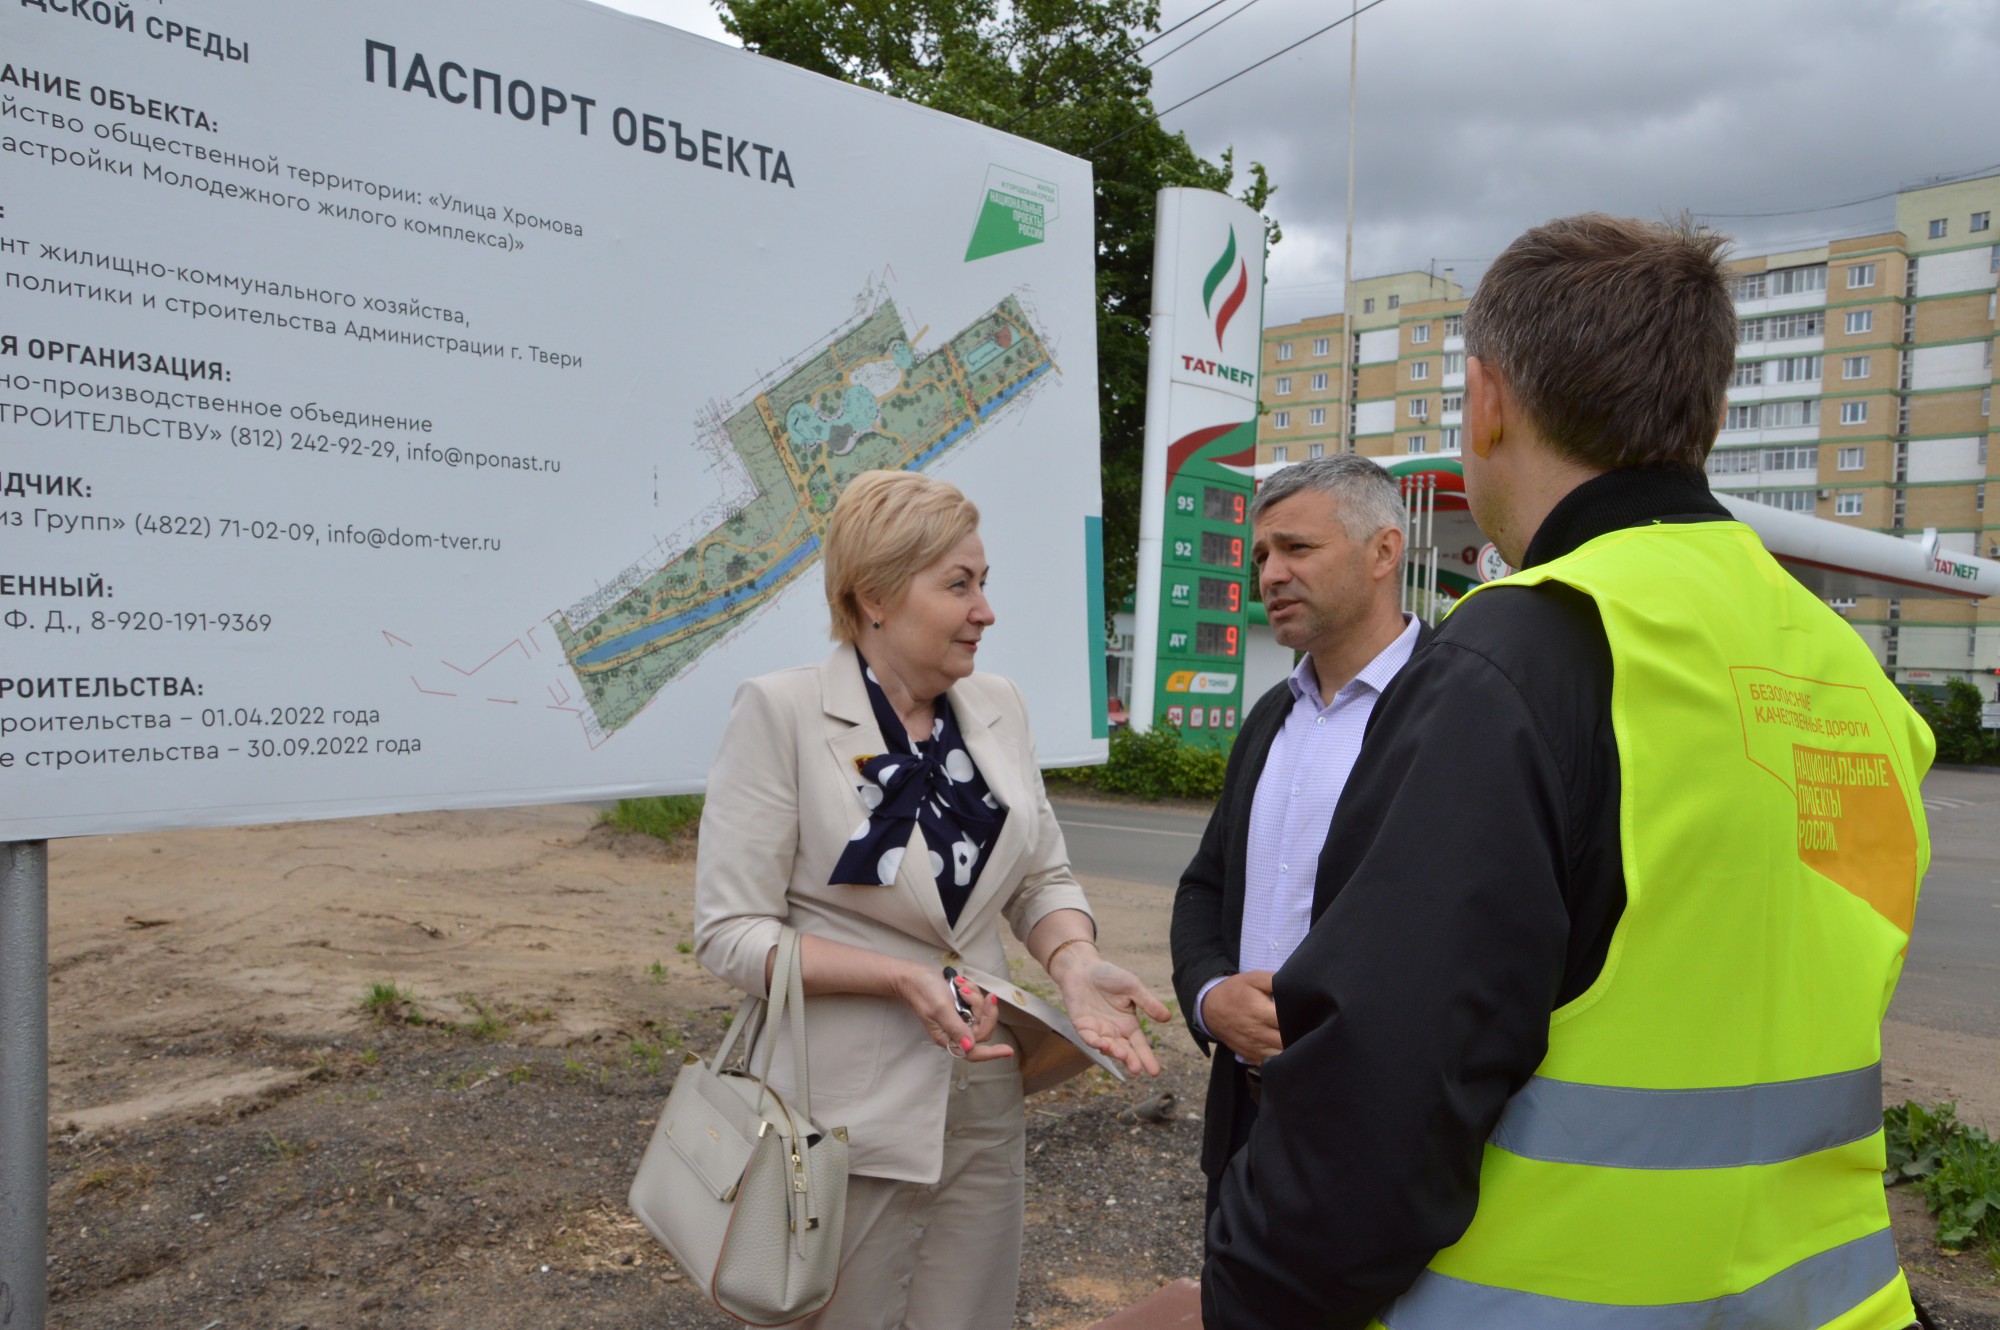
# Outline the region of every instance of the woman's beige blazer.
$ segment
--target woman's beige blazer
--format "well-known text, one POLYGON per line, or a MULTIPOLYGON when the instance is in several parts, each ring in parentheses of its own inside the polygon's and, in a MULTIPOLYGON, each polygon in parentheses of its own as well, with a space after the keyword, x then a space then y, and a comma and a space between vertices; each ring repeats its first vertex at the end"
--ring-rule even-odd
MULTIPOLYGON (((745 992, 763 995, 765 963, 782 927, 938 967, 960 958, 983 970, 1005 976, 1007 964, 999 929, 1002 917, 1021 940, 1051 910, 1089 908, 1069 866, 1063 836, 1047 800, 1021 693, 1005 677, 974 673, 948 693, 968 753, 1008 816, 956 926, 947 923, 921 832, 915 832, 892 885, 828 885, 840 852, 867 817, 856 760, 886 751, 852 647, 842 646, 825 661, 748 680, 735 695, 722 747, 709 773, 697 868, 696 949, 703 966, 745 992)), ((925 1183, 939 1178, 946 1100, 955 1063, 901 1002, 857 995, 823 995, 806 1000, 811 1108, 820 1126, 849 1128, 851 1172, 925 1183)), ((788 1040, 779 1030, 768 1077, 781 1093, 795 1088, 788 1040)))

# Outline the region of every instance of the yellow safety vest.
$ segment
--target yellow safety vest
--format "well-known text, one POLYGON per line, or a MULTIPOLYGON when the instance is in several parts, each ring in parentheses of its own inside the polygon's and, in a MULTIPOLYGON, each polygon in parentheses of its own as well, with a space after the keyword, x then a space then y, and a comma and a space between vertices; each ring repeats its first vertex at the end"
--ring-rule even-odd
POLYGON ((1739 522, 1647 525, 1603 535, 1566 556, 1490 585, 1566 584, 1592 597, 1603 619, 1613 664, 1612 721, 1620 758, 1620 838, 1627 901, 1598 979, 1551 1016, 1547 1058, 1507 1106, 1484 1152, 1474 1221, 1378 1319, 1389 1330, 1898 1330, 1915 1319, 1890 1232, 1883 1182, 1879 1025, 1895 989, 1930 848, 1918 789, 1935 742, 1851 628, 1787 574, 1739 522))

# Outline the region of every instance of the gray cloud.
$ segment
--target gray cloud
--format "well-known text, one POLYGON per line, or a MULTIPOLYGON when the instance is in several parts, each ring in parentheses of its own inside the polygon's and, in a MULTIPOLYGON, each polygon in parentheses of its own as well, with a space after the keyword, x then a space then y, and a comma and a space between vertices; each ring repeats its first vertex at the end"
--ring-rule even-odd
MULTIPOLYGON (((1587 208, 1653 217, 1677 211, 1766 212, 1840 202, 1940 174, 2000 164, 2000 141, 1988 103, 2000 45, 2000 7, 1968 0, 1934 0, 1890 6, 1863 0, 1690 0, 1674 6, 1633 1, 1391 0, 1362 17, 1355 269, 1362 276, 1449 262, 1467 282, 1523 227, 1587 208)), ((1239 161, 1264 160, 1281 190, 1272 207, 1287 235, 1272 261, 1267 319, 1278 323, 1339 307, 1346 158, 1347 32, 1343 27, 1167 117, 1206 156, 1233 145, 1239 161)), ((1267 0, 1159 66, 1154 100, 1166 107, 1325 23, 1339 8, 1306 0, 1267 0)), ((1889 227, 1894 200, 1869 205, 1795 216, 1715 220, 1748 253, 1889 227)), ((1200 0, 1171 0, 1162 17, 1170 24, 1200 8, 1200 0)))

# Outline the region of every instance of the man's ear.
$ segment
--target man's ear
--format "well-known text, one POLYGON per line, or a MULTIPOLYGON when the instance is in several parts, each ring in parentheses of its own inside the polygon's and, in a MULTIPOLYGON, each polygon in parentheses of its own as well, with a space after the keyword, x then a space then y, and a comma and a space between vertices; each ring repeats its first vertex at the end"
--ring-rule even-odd
POLYGON ((1465 383, 1466 403, 1462 419, 1466 424, 1466 447, 1482 458, 1488 458, 1503 435, 1503 409, 1505 389, 1498 371, 1476 356, 1467 356, 1465 383))
POLYGON ((1374 572, 1377 577, 1393 575, 1399 566, 1406 540, 1403 527, 1383 527, 1374 537, 1370 551, 1374 565, 1374 572))

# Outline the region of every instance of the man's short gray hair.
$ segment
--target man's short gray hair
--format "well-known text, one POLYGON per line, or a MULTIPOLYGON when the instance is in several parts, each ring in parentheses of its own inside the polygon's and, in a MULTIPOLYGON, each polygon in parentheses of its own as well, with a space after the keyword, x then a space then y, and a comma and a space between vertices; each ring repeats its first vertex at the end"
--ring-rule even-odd
POLYGON ((1253 525, 1273 505, 1310 489, 1332 495, 1340 522, 1350 539, 1363 542, 1385 527, 1404 527, 1405 510, 1399 481, 1371 459, 1355 455, 1334 455, 1315 458, 1283 467, 1263 481, 1250 508, 1253 525))

